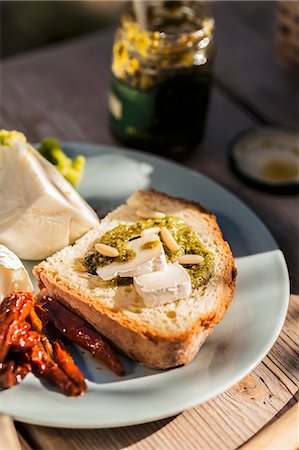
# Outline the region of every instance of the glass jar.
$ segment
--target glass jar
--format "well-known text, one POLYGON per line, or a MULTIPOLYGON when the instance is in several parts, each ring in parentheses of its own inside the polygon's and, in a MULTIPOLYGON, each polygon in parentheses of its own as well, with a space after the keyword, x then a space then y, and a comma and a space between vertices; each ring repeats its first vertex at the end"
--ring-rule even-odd
POLYGON ((208 9, 203 3, 196 1, 180 1, 155 1, 147 2, 148 30, 142 29, 136 21, 132 6, 122 15, 119 28, 115 36, 112 59, 112 76, 109 100, 110 125, 113 133, 119 140, 128 146, 147 150, 178 159, 182 159, 190 154, 202 138, 210 90, 212 66, 214 51, 213 37, 214 31, 214 21, 208 9))

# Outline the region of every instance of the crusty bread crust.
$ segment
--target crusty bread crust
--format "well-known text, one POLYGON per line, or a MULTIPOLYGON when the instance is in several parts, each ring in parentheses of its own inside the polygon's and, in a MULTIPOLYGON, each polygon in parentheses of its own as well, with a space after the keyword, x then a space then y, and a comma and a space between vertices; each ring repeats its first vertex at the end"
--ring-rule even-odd
POLYGON ((134 202, 140 206, 140 197, 144 207, 148 207, 152 204, 159 204, 159 210, 167 213, 170 205, 171 211, 175 211, 176 207, 187 210, 198 216, 203 216, 208 221, 213 233, 213 238, 221 252, 224 261, 217 300, 213 309, 197 318, 187 330, 171 333, 162 332, 138 322, 123 314, 123 312, 106 308, 96 299, 89 295, 80 295, 63 283, 59 283, 46 268, 44 262, 38 265, 32 270, 38 280, 40 288, 44 290, 48 295, 52 296, 86 320, 97 330, 106 337, 128 356, 142 363, 148 367, 156 369, 165 369, 189 363, 194 357, 205 340, 212 332, 214 327, 223 317, 232 300, 234 294, 236 278, 236 271, 233 258, 228 244, 224 240, 216 221, 216 218, 200 205, 189 201, 173 197, 151 190, 146 192, 141 191, 131 197, 128 201, 128 205, 134 207, 134 202))

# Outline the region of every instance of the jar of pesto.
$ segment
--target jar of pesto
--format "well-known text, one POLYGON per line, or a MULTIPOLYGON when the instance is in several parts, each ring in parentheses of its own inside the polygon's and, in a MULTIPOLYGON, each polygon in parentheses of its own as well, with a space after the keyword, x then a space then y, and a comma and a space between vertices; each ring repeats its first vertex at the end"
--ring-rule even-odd
POLYGON ((137 22, 131 5, 121 17, 120 26, 115 36, 112 59, 112 77, 109 98, 110 127, 113 133, 120 141, 129 146, 155 152, 177 159, 184 159, 202 139, 209 96, 214 48, 213 40, 214 30, 214 21, 208 9, 202 2, 194 1, 147 1, 147 29, 143 29, 137 22))

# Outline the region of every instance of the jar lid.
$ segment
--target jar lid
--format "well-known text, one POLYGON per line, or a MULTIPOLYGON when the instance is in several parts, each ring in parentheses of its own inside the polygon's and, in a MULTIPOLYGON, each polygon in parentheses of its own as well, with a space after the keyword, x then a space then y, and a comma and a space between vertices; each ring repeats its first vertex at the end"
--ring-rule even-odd
POLYGON ((291 129, 276 127, 266 127, 248 130, 235 138, 230 146, 229 155, 231 168, 238 177, 249 184, 259 189, 279 193, 299 193, 299 133, 291 129))

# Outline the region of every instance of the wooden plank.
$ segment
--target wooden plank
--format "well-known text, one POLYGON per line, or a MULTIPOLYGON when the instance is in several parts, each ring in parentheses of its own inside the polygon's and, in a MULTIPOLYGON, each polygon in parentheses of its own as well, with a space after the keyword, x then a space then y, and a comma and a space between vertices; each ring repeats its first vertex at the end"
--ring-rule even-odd
POLYGON ((282 417, 270 426, 264 430, 242 447, 242 450, 252 450, 259 449, 270 450, 274 448, 282 448, 285 450, 297 450, 299 446, 298 421, 299 411, 299 404, 297 403, 282 417))
MULTIPOLYGON (((117 448, 135 450, 179 450, 183 448, 187 450, 213 450, 221 448, 228 450, 237 448, 253 436, 273 418, 293 397, 298 388, 299 382, 295 383, 292 379, 298 380, 299 372, 298 365, 289 367, 283 378, 281 374, 280 365, 284 365, 294 350, 280 336, 268 357, 251 373, 235 386, 216 398, 183 413, 175 417, 142 425, 102 430, 59 430, 50 428, 26 425, 27 432, 31 439, 41 448, 45 450, 55 450, 59 448, 66 450, 78 450, 83 448, 110 450, 117 448), (274 358, 277 346, 282 346, 285 351, 274 358), (269 360, 273 361, 269 368, 269 360)), ((294 314, 299 315, 299 296, 291 296, 291 306, 282 335, 287 330, 297 333, 297 322, 294 318, 294 314)))
POLYGON ((31 141, 35 142, 48 135, 54 135, 61 140, 111 143, 115 142, 107 129, 107 92, 110 76, 110 68, 111 48, 113 31, 106 33, 100 33, 60 46, 55 46, 41 52, 36 51, 21 57, 11 58, 2 64, 2 94, 0 114, 2 127, 22 129, 31 141))
MULTIPOLYGON (((5 127, 23 130, 31 141, 35 142, 49 135, 64 140, 98 142, 111 144, 116 142, 109 132, 107 125, 107 109, 106 100, 110 77, 109 66, 112 31, 106 33, 96 34, 73 43, 24 56, 11 59, 3 64, 2 81, 1 124, 5 127)), ((246 111, 241 109, 215 86, 211 100, 206 137, 203 143, 194 156, 187 162, 189 166, 207 174, 234 192, 248 204, 262 219, 270 229, 287 259, 291 275, 291 292, 299 292, 299 275, 295 242, 299 232, 299 227, 296 215, 297 201, 295 196, 281 196, 260 192, 243 184, 228 170, 227 159, 227 149, 232 139, 243 130, 258 124, 246 111)))
POLYGON ((5 414, 0 414, 0 449, 6 450, 21 450, 21 446, 14 424, 12 417, 5 414))
POLYGON ((275 45, 275 12, 276 2, 268 1, 250 2, 252 1, 232 2, 213 2, 212 8, 216 23, 216 32, 217 54, 215 68, 216 79, 231 95, 240 100, 258 117, 266 122, 288 126, 298 127, 298 95, 299 81, 296 69, 286 70, 285 65, 280 62, 275 45))

